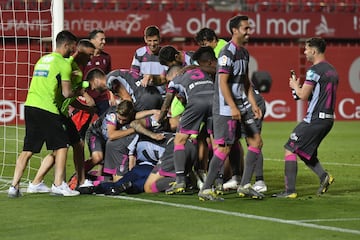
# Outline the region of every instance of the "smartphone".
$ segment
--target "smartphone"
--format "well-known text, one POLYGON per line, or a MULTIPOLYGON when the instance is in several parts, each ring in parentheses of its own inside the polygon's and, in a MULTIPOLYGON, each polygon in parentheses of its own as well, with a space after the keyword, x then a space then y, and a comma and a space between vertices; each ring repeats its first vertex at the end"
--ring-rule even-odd
POLYGON ((296 80, 296 75, 294 70, 290 70, 290 74, 292 79, 295 80, 296 80))

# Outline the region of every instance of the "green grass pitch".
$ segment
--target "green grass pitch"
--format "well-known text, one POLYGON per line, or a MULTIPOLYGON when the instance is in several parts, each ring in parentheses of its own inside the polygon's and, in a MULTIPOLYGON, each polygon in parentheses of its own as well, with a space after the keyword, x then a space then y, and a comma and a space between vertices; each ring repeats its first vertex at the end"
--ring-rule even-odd
MULTIPOLYGON (((360 121, 336 122, 332 130, 320 147, 318 156, 322 164, 335 178, 335 182, 323 196, 319 197, 315 194, 319 184, 316 176, 299 160, 297 184, 298 199, 272 199, 270 194, 283 190, 284 185, 283 180, 284 165, 283 158, 283 146, 296 122, 265 122, 263 128, 264 176, 269 189, 264 200, 239 199, 235 193, 225 194, 225 202, 200 202, 195 195, 184 195, 168 196, 161 194, 122 195, 118 197, 85 196, 73 197, 57 197, 46 194, 25 194, 22 198, 8 199, 5 187, 0 194, 0 239, 114 239, 196 239, 277 239, 302 239, 322 239, 326 240, 337 239, 360 239, 360 153, 359 149, 360 121)), ((10 149, 12 142, 1 139, 0 148, 10 149)), ((67 165, 68 176, 74 171, 70 155, 67 165)), ((15 163, 16 155, 6 153, 7 162, 15 163)), ((11 178, 14 169, 9 167, 1 174, 11 178)), ((48 186, 52 183, 53 173, 51 172, 45 180, 48 186)), ((0 157, 4 160, 4 149, 0 149, 0 157)), ((4 136, 4 129, 0 128, 0 136, 4 136)), ((28 179, 31 179, 36 172, 31 172, 28 179)))

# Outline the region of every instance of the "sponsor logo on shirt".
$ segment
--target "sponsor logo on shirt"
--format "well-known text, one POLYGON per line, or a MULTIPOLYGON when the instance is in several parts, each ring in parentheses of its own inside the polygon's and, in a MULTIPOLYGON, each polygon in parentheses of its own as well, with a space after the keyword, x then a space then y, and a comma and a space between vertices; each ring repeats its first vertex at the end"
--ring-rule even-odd
POLYGON ((45 70, 35 70, 34 72, 34 76, 45 77, 47 77, 49 73, 49 71, 45 70))
POLYGON ((227 60, 228 59, 227 56, 221 56, 218 61, 218 64, 221 66, 226 66, 227 60))

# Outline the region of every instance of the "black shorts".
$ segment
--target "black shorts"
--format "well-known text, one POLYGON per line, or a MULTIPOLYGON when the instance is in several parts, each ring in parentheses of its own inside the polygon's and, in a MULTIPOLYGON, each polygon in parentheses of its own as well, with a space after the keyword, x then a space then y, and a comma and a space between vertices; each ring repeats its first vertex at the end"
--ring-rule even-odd
POLYGON ((49 112, 35 107, 25 106, 25 125, 26 131, 24 140, 23 151, 29 151, 35 153, 39 153, 45 141, 47 150, 56 150, 62 148, 69 147, 69 140, 65 125, 60 115, 49 112))
POLYGON ((81 138, 79 132, 78 132, 74 123, 71 119, 72 118, 66 117, 62 115, 62 119, 66 127, 67 132, 70 144, 71 145, 73 145, 80 142, 81 138))
POLYGON ((290 137, 284 147, 288 150, 299 155, 303 159, 309 160, 317 155, 317 150, 321 142, 331 129, 333 125, 333 119, 316 119, 318 120, 312 120, 311 124, 303 121, 304 122, 299 123, 295 128, 290 135, 290 137))

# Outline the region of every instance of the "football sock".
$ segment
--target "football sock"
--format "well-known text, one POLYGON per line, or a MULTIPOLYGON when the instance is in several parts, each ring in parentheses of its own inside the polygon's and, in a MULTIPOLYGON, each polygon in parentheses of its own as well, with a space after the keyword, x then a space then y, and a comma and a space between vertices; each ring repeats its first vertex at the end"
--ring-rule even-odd
POLYGON ((181 144, 176 144, 178 145, 174 145, 174 161, 176 176, 176 183, 185 182, 185 170, 186 162, 185 145, 181 144))
POLYGON ((258 156, 261 151, 260 149, 253 147, 249 146, 248 149, 245 161, 245 166, 241 181, 240 185, 244 186, 245 185, 249 183, 250 183, 254 170, 257 159, 258 156))
POLYGON ((255 181, 264 181, 264 177, 262 176, 256 176, 255 181))
POLYGON ((165 177, 158 180, 153 184, 152 185, 152 192, 162 192, 169 188, 170 184, 171 183, 175 181, 175 178, 169 177, 165 177))
POLYGON ((204 183, 202 190, 206 189, 210 189, 214 182, 217 176, 224 164, 225 159, 227 158, 227 154, 221 152, 217 149, 216 149, 212 158, 210 161, 209 166, 208 174, 204 183))
POLYGON ((297 192, 295 190, 297 171, 298 170, 297 163, 296 154, 290 154, 292 155, 285 156, 285 186, 286 192, 291 193, 297 192))
POLYGON ((321 164, 319 163, 321 162, 317 162, 314 166, 308 164, 307 166, 321 179, 319 180, 323 180, 325 177, 327 173, 326 172, 323 168, 321 164))
POLYGON ((256 181, 264 180, 263 173, 263 156, 262 151, 261 151, 258 156, 255 166, 255 168, 254 172, 256 177, 256 181))
POLYGON ((244 161, 242 160, 241 159, 242 149, 239 142, 235 142, 231 149, 231 154, 229 154, 229 161, 231 166, 232 174, 233 175, 242 175, 243 166, 241 169, 241 161, 244 161))
MULTIPOLYGON (((222 171, 220 171, 217 176, 215 182, 215 184, 216 186, 221 184, 222 186, 223 182, 223 174, 220 172, 222 171)), ((225 169, 223 167, 220 169, 225 169)))
POLYGON ((212 145, 209 141, 208 146, 208 152, 209 156, 208 154, 208 159, 211 159, 213 156, 213 152, 214 150, 212 145))

